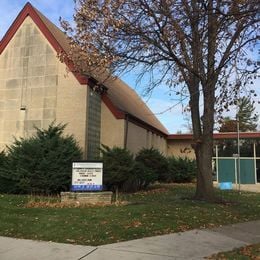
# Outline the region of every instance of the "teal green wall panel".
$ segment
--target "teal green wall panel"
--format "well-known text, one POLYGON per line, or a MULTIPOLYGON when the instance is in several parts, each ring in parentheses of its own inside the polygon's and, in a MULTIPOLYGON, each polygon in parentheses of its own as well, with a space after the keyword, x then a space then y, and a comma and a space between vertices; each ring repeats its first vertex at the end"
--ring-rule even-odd
POLYGON ((254 159, 240 159, 240 183, 243 184, 255 184, 255 174, 254 163, 254 159))
MULTIPOLYGON (((236 169, 238 169, 237 165, 238 161, 237 159, 228 158, 224 159, 222 158, 217 160, 218 162, 218 182, 229 182, 236 183, 236 169)), ((240 183, 243 184, 255 184, 255 175, 254 160, 253 158, 250 158, 246 159, 240 159, 240 183)), ((237 176, 237 181, 239 184, 239 176, 237 176)))
POLYGON ((235 183, 235 174, 236 170, 235 161, 234 159, 218 159, 218 182, 230 182, 235 183))

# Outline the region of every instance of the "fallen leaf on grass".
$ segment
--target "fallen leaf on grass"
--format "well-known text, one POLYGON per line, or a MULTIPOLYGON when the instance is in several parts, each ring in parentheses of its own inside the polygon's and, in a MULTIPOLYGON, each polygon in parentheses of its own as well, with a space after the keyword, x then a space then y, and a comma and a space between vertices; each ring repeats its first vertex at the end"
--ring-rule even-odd
POLYGON ((184 232, 185 231, 190 230, 190 226, 188 225, 181 225, 178 227, 178 231, 184 232))
POLYGON ((138 226, 142 226, 142 223, 139 221, 134 221, 128 225, 125 226, 126 229, 134 227, 135 228, 140 227, 138 226))
POLYGON ((71 243, 75 243, 76 241, 72 239, 66 239, 66 241, 71 243))

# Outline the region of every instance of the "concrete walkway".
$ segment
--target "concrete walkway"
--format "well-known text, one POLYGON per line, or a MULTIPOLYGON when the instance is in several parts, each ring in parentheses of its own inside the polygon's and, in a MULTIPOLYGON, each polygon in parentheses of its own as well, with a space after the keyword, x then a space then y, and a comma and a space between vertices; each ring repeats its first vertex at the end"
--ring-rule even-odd
MULTIPOLYGON (((240 191, 260 193, 260 183, 256 183, 258 184, 241 184, 240 187, 240 191)), ((239 190, 239 185, 237 184, 233 184, 232 187, 233 190, 239 190)), ((215 187, 219 187, 219 183, 215 182, 213 182, 213 184, 215 187)))
POLYGON ((130 241, 95 247, 46 242, 0 237, 0 260, 68 260, 107 260, 111 259, 116 260, 152 260, 185 259, 201 259, 217 252, 230 250, 236 247, 240 247, 249 244, 260 242, 260 221, 255 221, 225 226, 219 228, 200 230, 193 230, 185 232, 139 239, 130 241))

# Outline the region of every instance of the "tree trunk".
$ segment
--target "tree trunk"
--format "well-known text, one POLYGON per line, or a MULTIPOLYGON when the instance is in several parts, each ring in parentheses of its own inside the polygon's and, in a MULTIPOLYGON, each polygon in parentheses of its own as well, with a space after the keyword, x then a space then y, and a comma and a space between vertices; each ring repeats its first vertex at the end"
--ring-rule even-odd
POLYGON ((196 149, 195 150, 197 165, 197 186, 196 191, 195 198, 199 200, 211 201, 215 200, 215 196, 213 187, 212 172, 212 142, 213 141, 208 138, 203 138, 202 143, 198 145, 196 149))
POLYGON ((191 112, 193 127, 193 136, 194 142, 193 147, 195 151, 197 167, 197 186, 195 198, 199 200, 212 201, 216 200, 213 187, 212 170, 213 143, 213 137, 214 115, 214 81, 209 84, 203 85, 204 110, 202 120, 201 120, 200 116, 199 95, 199 91, 193 91, 199 89, 198 85, 199 85, 198 81, 193 80, 193 84, 189 86, 192 91, 190 102, 191 112))
POLYGON ((118 187, 119 186, 116 186, 115 195, 115 202, 118 203, 119 194, 118 187))
POLYGON ((197 187, 196 191, 195 198, 201 200, 212 201, 216 200, 213 186, 212 171, 213 144, 213 138, 214 116, 214 105, 215 101, 214 92, 215 83, 213 79, 211 82, 202 86, 204 91, 204 108, 202 120, 202 132, 200 136, 197 136, 197 140, 195 148, 195 151, 197 163, 197 187))
POLYGON ((215 88, 217 81, 217 75, 214 70, 215 64, 216 43, 217 27, 216 28, 217 21, 213 6, 213 0, 208 0, 208 46, 207 63, 207 67, 206 80, 202 81, 201 82, 203 93, 203 98, 204 108, 202 120, 202 131, 200 136, 197 135, 197 142, 195 147, 195 151, 197 163, 197 187, 195 197, 200 200, 204 200, 211 201, 216 199, 215 196, 213 187, 212 170, 213 142, 214 113, 215 95, 215 88))

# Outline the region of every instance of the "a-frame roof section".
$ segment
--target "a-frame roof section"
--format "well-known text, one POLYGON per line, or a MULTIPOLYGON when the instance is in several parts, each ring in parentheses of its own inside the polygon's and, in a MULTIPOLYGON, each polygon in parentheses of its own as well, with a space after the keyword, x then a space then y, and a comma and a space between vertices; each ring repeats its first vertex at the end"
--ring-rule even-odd
MULTIPOLYGON (((161 123, 136 93, 129 86, 119 79, 113 81, 109 81, 103 84, 108 88, 107 94, 102 97, 103 102, 104 102, 117 119, 121 119, 126 118, 127 114, 129 120, 147 129, 164 136, 168 135, 168 131, 161 123)), ((13 23, 4 36, 0 44, 0 55, 13 37, 28 15, 29 15, 39 29, 56 51, 58 53, 62 52, 67 53, 70 49, 69 42, 67 36, 55 25, 39 11, 28 2, 21 11, 13 23)), ((79 82, 81 84, 88 84, 88 78, 75 71, 71 62, 66 64, 79 82)))
MULTIPOLYGON (((39 29, 49 42, 54 49, 55 49, 57 53, 64 52, 66 53, 69 47, 68 41, 65 34, 57 27, 28 2, 21 11, 8 30, 4 36, 0 43, 0 56, 4 50, 15 34, 26 18, 26 17, 30 16, 39 29)), ((87 77, 84 77, 78 73, 73 70, 72 64, 66 64, 70 69, 81 84, 87 84, 87 77)))

